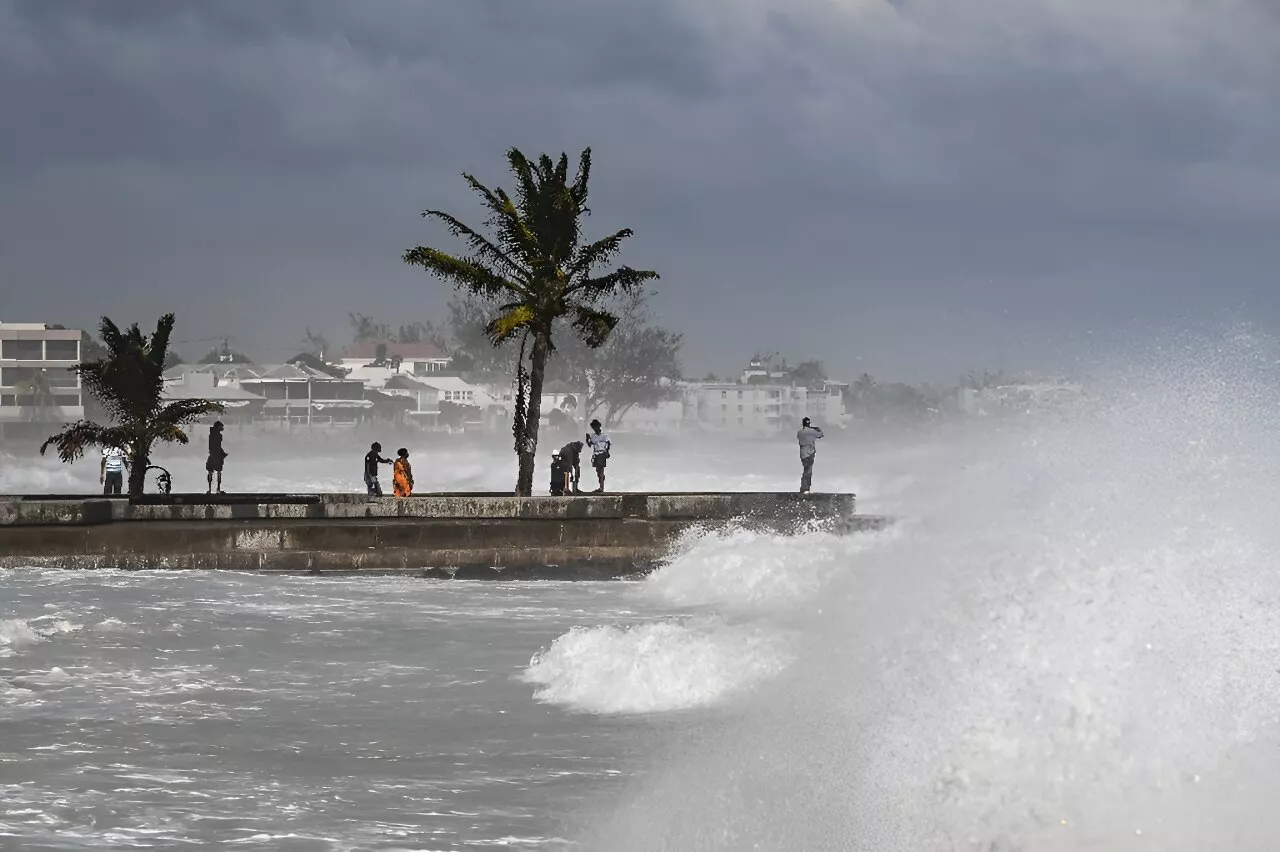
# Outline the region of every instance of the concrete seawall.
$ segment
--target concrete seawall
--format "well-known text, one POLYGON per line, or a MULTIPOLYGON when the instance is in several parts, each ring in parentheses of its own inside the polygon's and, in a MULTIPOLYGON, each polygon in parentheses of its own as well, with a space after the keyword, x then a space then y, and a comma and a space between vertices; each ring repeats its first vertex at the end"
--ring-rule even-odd
POLYGON ((813 524, 845 531, 880 528, 886 518, 856 515, 854 494, 707 493, 656 493, 519 498, 508 495, 469 493, 374 499, 348 494, 150 495, 138 499, 55 496, 0 496, 0 567, 50 566, 75 569, 204 568, 247 571, 396 573, 466 579, 602 579, 642 574, 658 566, 674 540, 692 527, 713 528, 736 524, 788 532, 813 524))

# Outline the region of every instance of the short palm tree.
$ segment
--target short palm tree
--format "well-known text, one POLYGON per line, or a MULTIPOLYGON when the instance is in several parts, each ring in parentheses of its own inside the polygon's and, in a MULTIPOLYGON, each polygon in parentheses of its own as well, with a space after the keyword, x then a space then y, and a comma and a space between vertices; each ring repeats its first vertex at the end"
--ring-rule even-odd
POLYGON ((129 477, 129 495, 142 495, 152 447, 157 441, 187 444, 189 439, 182 427, 210 413, 219 413, 223 410, 220 404, 201 399, 163 401, 163 370, 175 317, 167 313, 159 320, 156 330, 149 338, 142 333, 136 323, 123 332, 108 318, 102 317, 99 332, 107 354, 99 360, 82 362, 77 368, 84 389, 97 398, 117 425, 107 426, 83 420, 68 426, 45 441, 39 450, 42 454, 53 444, 62 462, 73 462, 83 456, 87 448, 117 446, 125 449, 132 458, 129 477))
POLYGON ((489 189, 468 173, 462 176, 483 199, 489 214, 486 224, 494 236, 488 238, 445 212, 429 209, 421 215, 444 221, 455 236, 465 239, 471 254, 462 257, 422 245, 405 252, 404 259, 487 301, 494 309, 486 331, 495 347, 516 338, 520 343, 516 380, 516 406, 513 430, 519 464, 516 493, 525 497, 532 493, 541 394, 547 358, 555 351, 554 337, 559 321, 566 320, 585 344, 595 349, 605 343, 619 318, 604 307, 610 297, 633 293, 659 274, 623 266, 604 272, 632 231, 626 228, 589 244, 582 241, 582 218, 591 212, 586 204, 591 163, 590 149, 583 150, 576 175, 570 183, 567 154, 555 162, 545 153, 535 163, 513 147, 506 157, 517 182, 514 198, 502 189, 489 189), (523 365, 528 350, 529 368, 523 365))

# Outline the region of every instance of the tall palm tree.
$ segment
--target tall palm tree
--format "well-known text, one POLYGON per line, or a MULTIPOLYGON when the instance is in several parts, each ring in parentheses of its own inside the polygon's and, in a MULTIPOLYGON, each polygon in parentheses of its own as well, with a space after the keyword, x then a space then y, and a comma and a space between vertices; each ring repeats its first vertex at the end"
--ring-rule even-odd
POLYGON ((70 425, 46 440, 40 449, 42 455, 50 445, 55 446, 62 462, 73 462, 83 456, 87 448, 94 446, 119 446, 131 455, 129 495, 142 495, 152 447, 157 441, 187 444, 189 439, 182 427, 207 414, 223 411, 221 404, 199 399, 164 402, 164 364, 175 319, 173 314, 167 314, 159 319, 156 330, 148 339, 135 323, 123 332, 108 318, 102 317, 99 334, 106 349, 106 357, 81 363, 77 368, 84 389, 97 398, 117 425, 107 426, 83 420, 70 425))
POLYGON ((491 190, 467 173, 462 177, 482 198, 490 216, 485 223, 494 235, 488 238, 446 212, 428 209, 421 215, 446 222, 454 236, 464 238, 471 252, 466 257, 419 245, 404 254, 405 262, 418 266, 487 301, 494 309, 485 331, 495 347, 517 338, 520 342, 516 374, 516 403, 513 430, 518 461, 517 495, 532 494, 541 394, 547 358, 555 351, 554 338, 558 322, 565 319, 588 347, 603 346, 619 319, 602 305, 610 297, 637 292, 648 280, 659 278, 657 272, 621 266, 608 272, 601 269, 613 260, 632 231, 627 228, 585 245, 582 239, 582 218, 590 213, 587 203, 591 158, 590 148, 582 152, 576 176, 570 183, 568 157, 562 153, 557 163, 544 153, 535 163, 513 147, 506 156, 516 180, 515 198, 500 188, 491 190), (525 353, 529 352, 529 368, 525 368, 525 353))

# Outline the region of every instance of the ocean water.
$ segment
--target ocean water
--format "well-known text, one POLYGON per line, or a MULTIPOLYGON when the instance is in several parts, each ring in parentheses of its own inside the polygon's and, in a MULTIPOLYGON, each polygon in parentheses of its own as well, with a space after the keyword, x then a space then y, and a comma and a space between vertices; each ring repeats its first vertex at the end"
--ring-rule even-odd
MULTIPOLYGON (((818 482, 859 492, 863 508, 900 519, 883 532, 841 537, 817 530, 786 538, 743 529, 686 535, 659 572, 637 583, 493 584, 382 578, 354 580, 151 572, 99 573, 8 572, 0 576, 0 840, 14 849, 118 848, 699 850, 983 850, 1246 850, 1280 849, 1280 523, 1277 346, 1265 339, 1242 334, 1144 351, 1094 377, 1088 398, 1069 409, 961 425, 886 441, 834 435, 820 450, 818 482)), ((792 446, 699 440, 691 446, 637 448, 609 469, 621 488, 792 488, 799 473, 792 446)), ((510 459, 461 446, 420 453, 438 487, 502 488, 510 459)), ((346 481, 347 456, 318 448, 304 470, 284 459, 247 465, 245 488, 302 488, 346 481)), ((85 475, 23 458, 0 473, 61 491, 85 475)))

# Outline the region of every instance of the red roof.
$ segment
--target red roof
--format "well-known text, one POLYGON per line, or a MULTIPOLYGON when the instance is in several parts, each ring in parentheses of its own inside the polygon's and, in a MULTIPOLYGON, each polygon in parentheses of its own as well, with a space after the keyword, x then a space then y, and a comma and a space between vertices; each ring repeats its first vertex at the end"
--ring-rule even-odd
MULTIPOLYGON (((449 355, 433 343, 427 342, 410 343, 386 342, 386 357, 398 357, 404 360, 447 360, 449 355)), ((352 344, 342 351, 341 360, 359 360, 371 363, 376 357, 379 343, 366 341, 352 344)))

